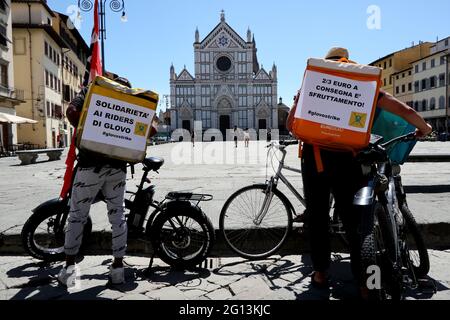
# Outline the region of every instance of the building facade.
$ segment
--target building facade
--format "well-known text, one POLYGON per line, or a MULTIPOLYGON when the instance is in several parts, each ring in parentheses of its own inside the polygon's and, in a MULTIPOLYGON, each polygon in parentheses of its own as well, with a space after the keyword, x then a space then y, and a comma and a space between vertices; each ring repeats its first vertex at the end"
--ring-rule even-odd
POLYGON ((414 92, 413 97, 413 105, 416 111, 419 111, 424 118, 433 126, 434 130, 440 133, 446 131, 446 120, 449 114, 450 98, 449 90, 450 80, 449 60, 450 54, 450 37, 449 37, 438 42, 431 47, 431 54, 412 63, 413 81, 414 92))
MULTIPOLYGON (((11 115, 16 115, 16 106, 20 105, 23 101, 23 92, 15 88, 14 79, 14 72, 13 53, 12 38, 11 4, 10 0, 0 0, 0 113, 11 115)), ((0 153, 10 149, 13 145, 17 144, 17 125, 4 122, 0 122, 0 153)))
POLYGON ((14 69, 16 86, 24 91, 26 104, 16 113, 20 116, 39 121, 34 125, 18 125, 18 140, 22 143, 30 143, 46 148, 63 147, 68 145, 72 135, 72 130, 65 115, 68 104, 80 89, 84 75, 89 48, 76 29, 70 23, 67 16, 52 11, 48 6, 45 0, 30 0, 26 1, 12 0, 12 7, 14 57, 15 65, 14 69))
POLYGON ((287 128, 287 120, 289 115, 290 109, 288 106, 283 103, 283 100, 280 96, 278 106, 277 105, 278 110, 278 127, 280 136, 287 136, 289 135, 289 131, 287 128))
POLYGON ((214 129, 220 130, 224 136, 226 130, 236 127, 243 129, 250 128, 259 129, 278 129, 277 90, 277 68, 274 64, 269 73, 258 63, 256 43, 253 34, 249 29, 245 40, 226 23, 225 15, 222 11, 220 22, 204 39, 200 40, 199 30, 195 32, 194 50, 195 54, 195 71, 193 75, 185 68, 177 74, 172 64, 170 71, 171 102, 170 107, 171 129, 174 130, 180 128, 190 131, 194 130, 194 121, 201 121, 203 130, 214 129))
POLYGON ((408 68, 400 71, 392 75, 393 83, 394 96, 401 101, 407 104, 408 106, 413 107, 413 100, 414 102, 413 96, 414 92, 413 83, 414 82, 413 77, 413 67, 408 68))
POLYGON ((412 62, 427 56, 430 54, 430 49, 433 43, 427 42, 420 42, 419 44, 390 54, 371 63, 370 65, 375 66, 382 68, 382 89, 390 94, 395 95, 394 81, 393 76, 399 72, 407 69, 411 67, 412 62))

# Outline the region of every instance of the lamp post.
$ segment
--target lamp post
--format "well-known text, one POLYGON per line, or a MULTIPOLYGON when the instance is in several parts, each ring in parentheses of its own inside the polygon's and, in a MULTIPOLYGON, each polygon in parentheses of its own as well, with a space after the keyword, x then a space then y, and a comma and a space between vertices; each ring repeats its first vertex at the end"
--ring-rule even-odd
MULTIPOLYGON (((99 30, 100 34, 101 44, 102 64, 103 72, 104 74, 106 70, 105 65, 105 61, 104 40, 106 40, 106 5, 108 1, 111 11, 116 12, 116 13, 122 11, 121 22, 127 22, 127 17, 125 11, 125 0, 99 0, 99 4, 100 26, 99 30)), ((92 0, 78 0, 78 6, 82 11, 87 12, 91 11, 94 5, 92 0)))

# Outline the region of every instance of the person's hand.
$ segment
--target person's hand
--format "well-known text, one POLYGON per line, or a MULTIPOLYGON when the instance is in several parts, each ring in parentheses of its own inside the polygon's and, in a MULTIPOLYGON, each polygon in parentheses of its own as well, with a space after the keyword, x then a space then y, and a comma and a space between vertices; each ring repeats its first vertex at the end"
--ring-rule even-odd
POLYGON ((297 93, 297 94, 294 100, 294 106, 295 110, 297 108, 301 93, 300 89, 297 93))
POLYGON ((80 118, 81 114, 74 106, 70 105, 69 106, 66 112, 66 115, 71 125, 75 128, 77 128, 80 118))
POLYGON ((421 138, 425 137, 429 135, 433 132, 433 129, 431 125, 427 124, 427 129, 425 130, 421 130, 417 129, 416 132, 416 136, 417 138, 421 138))

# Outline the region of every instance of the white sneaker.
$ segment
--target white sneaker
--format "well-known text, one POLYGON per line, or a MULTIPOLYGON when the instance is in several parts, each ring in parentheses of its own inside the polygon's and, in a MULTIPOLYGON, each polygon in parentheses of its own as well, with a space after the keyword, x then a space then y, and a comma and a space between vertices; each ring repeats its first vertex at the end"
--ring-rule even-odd
POLYGON ((79 284, 79 279, 80 279, 79 275, 79 271, 77 266, 70 266, 68 267, 64 267, 59 273, 57 277, 58 282, 62 285, 67 287, 68 288, 76 288, 79 284))
POLYGON ((113 268, 111 265, 110 270, 110 279, 111 283, 115 285, 119 285, 125 283, 124 269, 123 267, 119 268, 113 268))

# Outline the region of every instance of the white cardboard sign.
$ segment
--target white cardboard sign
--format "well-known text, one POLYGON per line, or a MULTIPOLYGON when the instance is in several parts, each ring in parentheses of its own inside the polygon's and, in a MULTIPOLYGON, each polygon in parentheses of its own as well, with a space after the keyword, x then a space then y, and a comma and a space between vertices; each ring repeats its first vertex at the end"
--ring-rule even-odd
POLYGON ((155 111, 119 100, 103 96, 94 93, 91 98, 87 116, 84 126, 82 140, 86 140, 124 148, 132 149, 138 151, 144 151, 146 148, 147 139, 155 111))
POLYGON ((295 117, 300 119, 328 125, 358 132, 368 132, 375 97, 377 90, 377 81, 363 81, 353 80, 308 70, 307 69, 305 76, 295 117))

